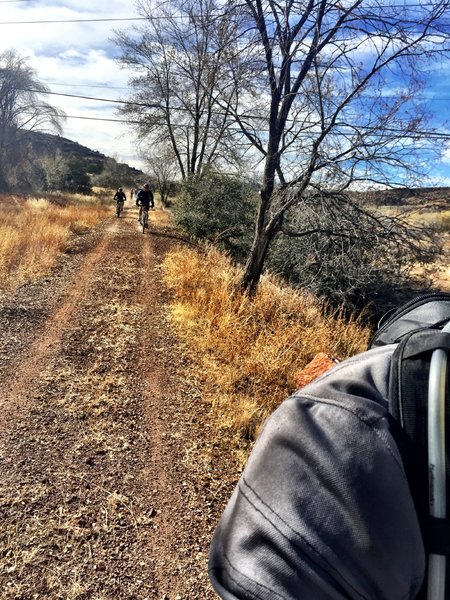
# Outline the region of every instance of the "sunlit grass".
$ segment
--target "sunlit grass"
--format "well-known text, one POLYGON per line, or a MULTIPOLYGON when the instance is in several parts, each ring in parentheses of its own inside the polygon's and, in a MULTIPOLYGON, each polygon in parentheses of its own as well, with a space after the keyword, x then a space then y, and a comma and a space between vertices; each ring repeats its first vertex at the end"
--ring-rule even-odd
POLYGON ((450 232, 450 210, 441 210, 435 209, 425 206, 395 206, 384 206, 377 209, 383 214, 390 216, 402 216, 408 221, 415 225, 420 225, 434 227, 439 231, 450 232))
POLYGON ((83 233, 95 225, 107 215, 105 207, 85 201, 81 202, 77 197, 71 196, 66 204, 55 204, 43 198, 25 200, 12 197, 7 198, 3 197, 0 206, 1 215, 0 226, 0 288, 13 288, 28 280, 32 280, 45 274, 54 264, 60 253, 64 251, 71 235, 83 233))
POLYGON ((264 278, 254 299, 236 292, 236 284, 241 274, 223 254, 211 249, 204 253, 183 248, 168 255, 165 262, 165 279, 174 294, 173 319, 197 366, 197 377, 203 381, 215 408, 221 426, 230 427, 239 433, 242 438, 253 439, 263 421, 295 388, 294 377, 319 351, 342 359, 366 348, 369 334, 357 321, 346 321, 338 314, 324 314, 323 306, 311 295, 294 290, 270 278, 264 278))

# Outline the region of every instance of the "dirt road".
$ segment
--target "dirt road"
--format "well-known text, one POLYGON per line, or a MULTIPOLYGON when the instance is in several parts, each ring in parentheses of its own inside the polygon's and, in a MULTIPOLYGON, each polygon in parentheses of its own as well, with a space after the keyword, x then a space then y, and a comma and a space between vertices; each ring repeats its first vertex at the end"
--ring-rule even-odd
POLYGON ((227 468, 226 440, 216 441, 208 421, 208 410, 189 375, 189 362, 180 349, 166 317, 168 295, 161 280, 161 260, 175 242, 168 228, 158 226, 145 235, 139 232, 135 209, 127 208, 120 219, 112 217, 94 231, 76 239, 49 277, 24 287, 0 300, 0 471, 0 598, 81 600, 154 599, 207 599, 216 597, 208 583, 206 569, 208 547, 212 530, 234 483, 224 476, 227 468))

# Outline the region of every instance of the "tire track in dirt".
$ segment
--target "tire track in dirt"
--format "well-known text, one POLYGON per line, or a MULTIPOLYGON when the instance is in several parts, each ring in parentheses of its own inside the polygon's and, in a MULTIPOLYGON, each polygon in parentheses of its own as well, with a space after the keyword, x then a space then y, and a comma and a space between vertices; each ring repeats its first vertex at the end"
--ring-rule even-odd
MULTIPOLYGON (((151 452, 148 463, 141 474, 144 485, 148 487, 156 506, 154 524, 157 535, 151 544, 157 565, 155 571, 157 588, 160 592, 160 597, 185 598, 182 594, 182 582, 178 581, 177 570, 168 568, 168 557, 177 555, 175 525, 170 508, 177 494, 175 481, 171 480, 171 472, 174 462, 174 454, 168 443, 171 429, 174 424, 167 412, 167 404, 172 400, 167 393, 167 386, 163 386, 162 382, 167 381, 166 367, 158 356, 161 352, 161 335, 155 337, 155 331, 161 330, 165 315, 157 308, 159 304, 156 297, 160 294, 155 283, 161 274, 156 266, 152 264, 152 254, 154 250, 151 237, 147 236, 142 246, 141 259, 148 276, 143 278, 139 291, 145 303, 142 335, 140 344, 141 350, 139 369, 143 374, 143 396, 147 427, 150 434, 151 452)), ((178 494, 177 511, 182 510, 178 494)))
POLYGON ((151 451, 146 465, 141 473, 141 478, 155 509, 153 524, 155 535, 150 542, 154 563, 155 587, 158 591, 158 598, 175 600, 194 599, 204 600, 216 598, 207 578, 207 551, 212 527, 216 521, 212 516, 205 482, 198 476, 199 458, 195 452, 205 443, 205 430, 198 432, 198 426, 208 427, 206 408, 189 382, 188 361, 181 359, 176 339, 168 325, 167 292, 161 282, 162 274, 160 261, 155 262, 154 256, 162 257, 173 244, 173 233, 165 233, 150 225, 150 235, 143 236, 141 261, 147 274, 141 281, 140 293, 144 308, 143 328, 141 328, 139 369, 144 373, 142 393, 143 406, 151 451))
MULTIPOLYGON (((101 239, 82 261, 78 272, 69 276, 63 303, 46 322, 46 335, 38 336, 28 352, 19 352, 17 377, 5 396, 6 402, 16 402, 17 408, 2 424, 0 444, 0 598, 64 600, 179 600, 216 598, 207 580, 207 551, 211 532, 223 504, 213 499, 222 484, 212 482, 210 452, 221 453, 210 440, 211 432, 206 409, 188 375, 189 362, 182 355, 167 320, 168 296, 161 279, 161 260, 174 242, 158 228, 143 236, 138 230, 135 211, 127 210, 104 231, 101 239)), ((7 343, 0 338, 0 348, 7 343)))

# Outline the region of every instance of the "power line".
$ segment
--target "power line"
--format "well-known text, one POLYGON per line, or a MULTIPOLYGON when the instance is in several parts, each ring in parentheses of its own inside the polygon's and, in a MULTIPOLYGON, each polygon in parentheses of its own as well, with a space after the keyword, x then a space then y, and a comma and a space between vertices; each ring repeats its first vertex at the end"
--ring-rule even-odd
MULTIPOLYGON (((27 91, 44 94, 75 98, 98 101, 102 102, 115 103, 133 106, 138 106, 150 108, 161 108, 160 104, 155 104, 114 99, 101 98, 82 95, 57 92, 28 89, 27 91)), ((449 100, 450 96, 439 96, 427 97, 419 98, 425 101, 444 100, 449 100)), ((118 89, 128 90, 130 88, 124 88, 120 87, 114 88, 110 86, 81 86, 84 87, 118 89)), ((178 110, 189 112, 188 109, 181 107, 171 107, 171 110, 178 110)), ((262 118, 254 115, 241 115, 246 118, 262 118)), ((67 85, 71 87, 77 87, 73 84, 49 84, 52 85, 67 85)), ((364 96, 367 98, 373 98, 373 96, 364 96)))
MULTIPOLYGON (((157 104, 142 103, 118 100, 114 100, 87 96, 60 93, 47 91, 40 93, 85 99, 104 102, 113 103, 150 108, 162 108, 157 104)), ((396 134, 404 134, 400 137, 412 138, 416 138, 420 136, 428 136, 437 139, 450 139, 450 134, 428 131, 406 132, 400 129, 390 128, 385 128, 384 131, 396 134)), ((67 115, 68 118, 78 118, 82 119, 119 122, 131 124, 139 124, 141 121, 136 121, 88 117, 67 115)), ((254 115, 242 114, 240 118, 250 119, 269 120, 259 115, 254 115)), ((190 112, 189 109, 181 107, 173 107, 169 110, 174 110, 184 112, 190 112)), ((371 129, 367 126, 352 127, 352 130, 362 130, 371 129)), ((341 132, 337 135, 350 135, 347 133, 341 132)), ((258 128, 259 131, 269 131, 263 129, 258 128)), ((30 89, 31 92, 38 91, 30 89)))
MULTIPOLYGON (((133 21, 148 21, 174 19, 199 18, 204 18, 204 15, 153 15, 149 17, 132 17, 110 18, 70 19, 48 20, 20 21, 8 21, 0 22, 0 25, 35 24, 49 24, 72 23, 99 22, 133 21)), ((372 9, 385 8, 400 9, 405 10, 412 7, 423 8, 429 6, 433 6, 433 4, 412 4, 404 5, 379 4, 372 6, 363 6, 367 10, 372 9)), ((0 3, 16 2, 23 1, 33 1, 31 0, 0 0, 0 3)), ((215 15, 214 19, 221 15, 215 15)), ((443 24, 444 26, 448 26, 448 24, 443 24)))
MULTIPOLYGON (((73 23, 96 22, 101 22, 124 21, 142 21, 149 20, 145 17, 126 17, 122 18, 108 18, 86 19, 75 19, 53 20, 24 21, 8 21, 0 22, 0 25, 32 24, 44 24, 73 23)), ((1 0, 4 1, 12 1, 10 0, 1 0)))
POLYGON ((69 115, 65 115, 66 118, 76 119, 89 120, 96 121, 100 121, 115 122, 129 124, 139 124, 139 122, 138 121, 134 121, 117 119, 110 118, 92 117, 85 116, 69 115))
MULTIPOLYGON (((79 87, 88 88, 110 89, 123 90, 128 90, 129 92, 129 87, 116 86, 108 85, 109 84, 99 85, 86 84, 78 83, 74 84, 60 83, 58 82, 41 80, 43 83, 54 86, 70 87, 75 88, 81 88, 79 87)), ((7 0, 0 0, 0 4, 3 1, 7 0)))
POLYGON ((127 105, 133 105, 151 108, 158 108, 161 106, 157 104, 141 103, 128 101, 124 101, 116 99, 110 99, 94 97, 82 95, 73 94, 58 92, 47 91, 43 91, 31 89, 27 89, 26 91, 37 93, 67 97, 98 101, 103 102, 124 104, 127 105))
MULTIPOLYGON (((424 136, 437 139, 450 139, 450 133, 444 133, 429 131, 405 132, 403 129, 387 128, 384 131, 388 133, 398 134, 404 138, 413 139, 424 136)), ((87 120, 109 122, 114 122, 132 125, 136 125, 140 124, 140 121, 136 121, 120 119, 93 117, 74 115, 66 115, 67 118, 87 120)), ((336 136, 349 137, 350 133, 340 132, 334 132, 330 133, 330 137, 336 136)), ((386 134, 382 131, 379 133, 373 132, 369 134, 372 137, 382 137, 386 134)), ((240 128, 229 128, 229 130, 239 133, 243 133, 240 128)), ((172 125, 176 128, 185 128, 185 125, 172 125)), ((352 130, 355 132, 359 127, 352 126, 352 130)), ((362 130, 367 129, 367 127, 362 126, 358 129, 362 130)), ((260 129, 259 132, 267 132, 270 130, 264 130, 260 129)), ((313 132, 311 133, 304 133, 304 135, 311 136, 313 132)))
MULTIPOLYGON (((126 91, 130 91, 130 87, 107 85, 109 84, 99 85, 88 84, 78 83, 74 83, 70 84, 58 82, 41 80, 45 84, 53 86, 76 88, 108 89, 121 90, 126 91)), ((415 98, 421 99, 425 101, 446 100, 450 100, 450 96, 436 95, 416 95, 415 98)), ((385 97, 400 97, 400 95, 390 94, 385 97)), ((74 94, 73 97, 79 97, 83 98, 83 96, 78 96, 74 94)), ((0 0, 0 3, 4 1, 13 1, 11 0, 0 0)), ((364 95, 364 97, 368 98, 373 96, 364 95)), ((95 99, 102 100, 97 98, 89 98, 91 99, 95 99)), ((51 92, 56 95, 56 92, 51 92)), ((111 100, 105 100, 106 101, 113 101, 111 100)))

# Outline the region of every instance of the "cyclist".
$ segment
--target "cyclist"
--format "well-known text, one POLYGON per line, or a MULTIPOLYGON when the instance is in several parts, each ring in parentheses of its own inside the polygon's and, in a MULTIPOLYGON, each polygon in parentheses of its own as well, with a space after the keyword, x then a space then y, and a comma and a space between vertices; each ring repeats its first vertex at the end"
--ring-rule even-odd
POLYGON ((149 185, 150 184, 145 184, 142 189, 137 192, 136 197, 136 203, 139 207, 139 222, 142 214, 142 208, 145 207, 147 211, 154 206, 154 197, 149 185))
POLYGON ((123 191, 123 187, 119 187, 114 196, 114 200, 116 201, 116 214, 121 214, 119 213, 123 210, 124 202, 125 200, 126 202, 126 195, 123 191))

